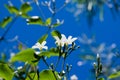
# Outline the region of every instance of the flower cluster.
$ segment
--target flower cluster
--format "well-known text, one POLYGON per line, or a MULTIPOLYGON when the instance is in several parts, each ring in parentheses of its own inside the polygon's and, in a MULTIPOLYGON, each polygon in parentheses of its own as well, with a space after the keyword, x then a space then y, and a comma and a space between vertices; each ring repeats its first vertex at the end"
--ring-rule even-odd
POLYGON ((61 38, 57 37, 59 36, 55 36, 53 37, 57 40, 56 41, 55 43, 59 46, 63 46, 62 47, 65 45, 69 45, 71 44, 76 40, 77 40, 76 36, 75 38, 72 38, 72 36, 69 36, 67 39, 66 36, 63 34, 61 34, 61 38))

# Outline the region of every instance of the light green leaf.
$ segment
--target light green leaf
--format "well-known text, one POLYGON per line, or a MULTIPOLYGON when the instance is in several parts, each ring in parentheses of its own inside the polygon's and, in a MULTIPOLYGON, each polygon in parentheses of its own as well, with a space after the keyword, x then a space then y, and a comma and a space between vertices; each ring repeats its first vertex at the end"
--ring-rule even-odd
POLYGON ((30 64, 34 63, 32 61, 36 60, 36 58, 34 56, 34 50, 32 49, 25 49, 27 50, 23 50, 15 55, 15 56, 12 57, 11 62, 21 61, 22 62, 28 62, 30 64))
POLYGON ((57 52, 49 51, 45 51, 43 52, 42 52, 38 55, 40 56, 44 56, 49 58, 53 56, 59 56, 59 53, 57 52))
POLYGON ((25 80, 32 80, 30 79, 35 80, 39 80, 38 77, 37 73, 29 73, 28 75, 30 76, 27 76, 25 80))
POLYGON ((61 33, 59 31, 55 30, 51 32, 51 35, 54 36, 52 37, 57 36, 61 39, 61 33))
POLYGON ((33 24, 40 25, 44 25, 44 23, 40 17, 38 16, 33 16, 27 19, 27 24, 33 24))
POLYGON ((57 27, 61 25, 61 23, 56 23, 52 25, 53 28, 57 27))
POLYGON ((112 74, 107 78, 112 79, 119 77, 120 77, 120 71, 117 72, 112 74))
POLYGON ((19 15, 19 11, 16 7, 7 5, 5 5, 5 6, 11 14, 14 14, 19 15))
POLYGON ((4 64, 0 63, 0 77, 5 79, 6 80, 12 80, 13 76, 14 75, 12 71, 9 67, 8 64, 4 64))
POLYGON ((48 18, 45 22, 46 27, 47 26, 51 24, 51 18, 48 18))
POLYGON ((32 8, 28 3, 24 3, 24 5, 23 3, 20 9, 20 10, 22 13, 26 13, 32 10, 32 8))
POLYGON ((57 72, 55 72, 53 74, 52 70, 44 70, 40 72, 40 80, 62 80, 59 78, 59 76, 57 72), (57 78, 58 79, 56 79, 56 78, 57 78))
POLYGON ((6 17, 6 19, 5 17, 1 23, 0 21, 0 27, 5 28, 9 22, 10 23, 12 21, 12 17, 6 17))
POLYGON ((47 39, 48 35, 49 34, 46 34, 42 36, 38 41, 40 44, 47 39))
POLYGON ((30 16, 25 13, 22 13, 21 17, 22 16, 24 18, 30 18, 30 16))

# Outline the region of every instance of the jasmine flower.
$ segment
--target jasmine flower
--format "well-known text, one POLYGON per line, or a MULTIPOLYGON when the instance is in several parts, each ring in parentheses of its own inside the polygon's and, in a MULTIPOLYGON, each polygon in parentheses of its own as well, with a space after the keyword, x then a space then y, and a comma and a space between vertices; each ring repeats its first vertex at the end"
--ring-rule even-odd
POLYGON ((65 44, 68 45, 72 44, 77 38, 72 38, 72 36, 69 36, 67 39, 66 36, 63 34, 61 34, 61 39, 57 36, 55 36, 56 42, 55 42, 58 46, 62 46, 62 48, 65 44))
POLYGON ((38 49, 40 51, 35 51, 35 52, 37 55, 41 53, 39 52, 43 49, 46 49, 47 51, 48 47, 46 45, 45 47, 46 41, 44 41, 40 44, 38 41, 33 47, 32 45, 32 49, 38 49))

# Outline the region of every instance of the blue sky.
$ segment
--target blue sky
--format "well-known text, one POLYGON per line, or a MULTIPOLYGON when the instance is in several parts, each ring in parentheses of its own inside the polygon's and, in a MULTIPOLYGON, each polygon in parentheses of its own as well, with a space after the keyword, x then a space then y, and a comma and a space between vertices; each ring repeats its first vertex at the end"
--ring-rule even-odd
MULTIPOLYGON (((93 24, 90 29, 88 24, 87 23, 86 18, 85 16, 81 16, 80 19, 80 21, 76 21, 75 18, 72 13, 69 12, 65 9, 61 10, 55 17, 55 18, 59 18, 60 20, 64 19, 64 24, 60 26, 57 28, 56 29, 67 36, 71 35, 75 37, 77 37, 81 36, 82 33, 85 33, 88 37, 92 37, 90 36, 95 35, 96 41, 99 43, 104 42, 108 45, 113 44, 111 43, 116 43, 119 48, 120 40, 119 34, 120 36, 120 16, 116 14, 116 16, 117 17, 113 18, 112 14, 111 14, 109 9, 105 6, 104 15, 104 21, 102 22, 100 22, 98 15, 94 17, 93 24)), ((24 43, 29 47, 30 47, 35 44, 38 39, 39 38, 46 32, 47 28, 39 26, 31 25, 30 26, 26 25, 25 19, 19 18, 15 23, 8 33, 6 37, 6 39, 11 39, 15 37, 16 35, 19 36, 19 40, 24 43)), ((91 63, 88 64, 80 67, 77 66, 77 61, 79 61, 80 60, 78 56, 80 52, 78 50, 74 52, 73 53, 68 59, 68 63, 73 65, 73 70, 72 68, 71 74, 78 74, 76 75, 80 77, 79 78, 83 80, 87 80, 87 76, 90 76, 90 68, 92 68, 91 63)), ((4 42, 0 44, 0 52, 6 52, 8 55, 10 51, 14 51, 16 52, 12 45, 16 45, 16 43, 8 43, 4 42), (8 50, 11 48, 12 48, 12 50, 8 50)), ((8 3, 7 2, 6 0, 1 0, 0 5, 0 21, 6 16, 10 15, 6 9, 4 7, 4 3, 8 3)), ((31 12, 28 14, 33 15, 39 15, 39 13, 36 8, 33 8, 34 12, 31 12)), ((44 11, 43 11, 47 17, 50 17, 51 15, 47 10, 45 7, 43 7, 44 11)), ((48 45, 51 46, 55 46, 54 43, 55 42, 49 42, 53 38, 49 37, 48 41, 48 45)), ((11 0, 15 6, 19 7, 19 0, 15 0, 13 1, 11 0)), ((1 29, 0 27, 0 36, 4 33, 5 29, 1 29)), ((57 5, 59 6, 63 3, 57 2, 61 4, 57 5)), ((35 5, 32 6, 36 7, 35 5)))

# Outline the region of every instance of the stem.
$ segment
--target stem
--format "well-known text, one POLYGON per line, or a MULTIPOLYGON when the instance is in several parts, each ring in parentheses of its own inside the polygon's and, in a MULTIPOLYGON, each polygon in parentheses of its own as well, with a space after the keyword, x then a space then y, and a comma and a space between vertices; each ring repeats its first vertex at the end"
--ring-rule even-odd
POLYGON ((50 68, 48 63, 46 61, 42 55, 42 59, 48 68, 50 68))
POLYGON ((60 60, 61 56, 59 56, 56 63, 55 68, 56 69, 60 60))
POLYGON ((33 0, 37 6, 39 11, 40 11, 40 13, 42 16, 45 21, 46 19, 46 18, 41 8, 40 7, 39 2, 35 0, 33 0))
POLYGON ((64 57, 62 64, 62 70, 64 70, 64 68, 66 57, 64 57))
POLYGON ((0 43, 3 39, 4 41, 4 39, 8 32, 10 30, 12 26, 15 22, 17 18, 17 16, 15 16, 15 17, 11 23, 8 27, 7 29, 0 38, 0 43))
POLYGON ((56 80, 58 80, 56 76, 54 71, 52 71, 53 74, 56 80))

